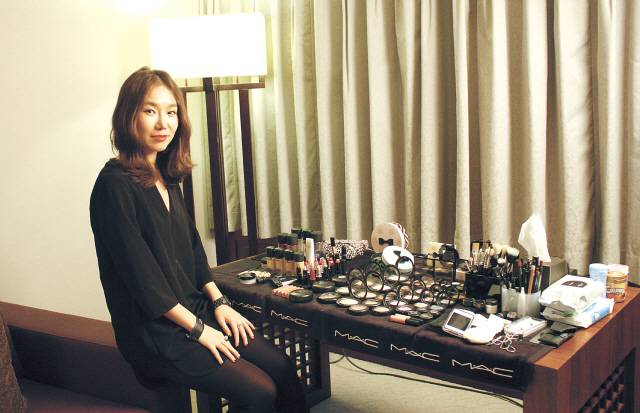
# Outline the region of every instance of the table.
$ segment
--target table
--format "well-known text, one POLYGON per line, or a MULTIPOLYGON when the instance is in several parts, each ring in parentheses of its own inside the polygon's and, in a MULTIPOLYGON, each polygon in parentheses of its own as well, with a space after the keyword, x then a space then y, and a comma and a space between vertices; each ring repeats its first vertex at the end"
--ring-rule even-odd
MULTIPOLYGON (((508 375, 506 367, 475 363, 458 362, 457 369, 430 368, 436 353, 429 350, 416 352, 414 347, 396 346, 395 350, 406 353, 404 358, 380 349, 389 347, 378 345, 388 335, 402 341, 402 335, 412 330, 406 326, 397 327, 388 322, 383 327, 375 320, 361 318, 358 323, 369 324, 367 331, 373 332, 381 328, 392 329, 379 334, 355 335, 349 332, 350 321, 354 316, 343 317, 330 306, 313 303, 295 306, 295 313, 291 313, 288 301, 271 295, 269 286, 246 286, 239 283, 234 275, 239 271, 257 266, 259 262, 246 259, 211 269, 221 291, 230 297, 235 308, 258 323, 260 330, 297 360, 300 375, 307 386, 309 403, 313 405, 330 396, 329 351, 331 345, 347 349, 347 354, 397 368, 449 381, 522 399, 525 413, 640 412, 640 397, 634 397, 635 383, 640 383, 640 376, 635 367, 639 361, 640 328, 634 328, 640 318, 640 290, 629 287, 626 301, 616 305, 613 313, 589 328, 580 331, 570 340, 557 349, 551 350, 547 348, 540 354, 533 350, 522 357, 536 362, 528 363, 532 368, 530 379, 511 387, 503 376, 508 375)), ((410 333, 409 344, 422 346, 418 340, 428 340, 432 344, 444 340, 445 346, 468 345, 460 339, 421 334, 410 333)))

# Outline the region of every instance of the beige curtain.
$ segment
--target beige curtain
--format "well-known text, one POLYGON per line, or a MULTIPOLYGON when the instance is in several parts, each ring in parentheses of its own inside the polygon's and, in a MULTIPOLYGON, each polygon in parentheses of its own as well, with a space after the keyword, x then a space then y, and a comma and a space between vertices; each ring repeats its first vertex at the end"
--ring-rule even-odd
MULTIPOLYGON (((550 254, 566 258, 571 267, 586 275, 589 262, 629 264, 632 282, 640 283, 640 122, 632 116, 640 104, 640 67, 637 56, 640 37, 640 6, 633 1, 541 0, 516 1, 426 0, 260 0, 239 2, 217 0, 215 12, 262 12, 267 20, 269 67, 266 90, 251 92, 260 237, 269 237, 297 226, 322 230, 326 237, 368 239, 375 224, 387 221, 399 222, 408 230, 411 251, 424 252, 430 241, 454 243, 465 257, 473 240, 483 238, 525 250, 517 242, 521 226, 533 213, 540 213, 547 232, 550 254)), ((241 169, 230 159, 228 168, 232 168, 230 210, 236 206, 232 230, 241 227, 241 169)))

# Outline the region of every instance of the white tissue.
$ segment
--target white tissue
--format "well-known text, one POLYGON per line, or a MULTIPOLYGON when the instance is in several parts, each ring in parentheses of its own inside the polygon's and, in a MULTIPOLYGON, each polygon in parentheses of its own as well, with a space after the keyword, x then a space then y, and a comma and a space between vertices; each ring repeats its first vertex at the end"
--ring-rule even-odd
POLYGON ((518 242, 527 250, 529 258, 530 257, 538 256, 542 262, 550 262, 551 258, 548 251, 547 242, 547 238, 545 229, 539 214, 535 213, 522 225, 518 240, 518 242))
POLYGON ((480 315, 476 315, 473 320, 472 327, 465 331, 462 337, 473 344, 485 344, 492 340, 503 329, 506 324, 510 323, 510 321, 501 318, 492 314, 487 319, 480 315))

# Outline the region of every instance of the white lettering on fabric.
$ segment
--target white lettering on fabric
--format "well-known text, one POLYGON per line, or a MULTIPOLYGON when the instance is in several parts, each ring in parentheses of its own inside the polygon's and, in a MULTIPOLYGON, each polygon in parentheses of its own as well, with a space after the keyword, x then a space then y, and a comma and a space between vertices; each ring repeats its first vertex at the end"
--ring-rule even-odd
POLYGON ((452 359, 452 366, 456 367, 456 365, 460 367, 469 367, 470 370, 480 370, 489 372, 495 375, 510 378, 514 377, 505 373, 513 373, 513 370, 510 370, 498 368, 490 368, 486 366, 482 365, 475 365, 472 363, 461 363, 454 359, 452 359))
POLYGON ((360 336, 352 336, 348 333, 344 334, 341 333, 337 330, 335 330, 334 336, 346 337, 349 341, 356 341, 368 346, 376 348, 378 348, 378 342, 373 340, 364 338, 365 339, 358 337, 360 336))
POLYGON ((393 351, 394 350, 402 352, 409 356, 418 357, 426 360, 435 362, 439 362, 439 355, 432 354, 424 352, 425 353, 418 353, 412 350, 408 350, 405 346, 405 348, 401 348, 397 347, 393 344, 391 344, 389 348, 393 351))
POLYGON ((249 309, 257 313, 261 313, 261 307, 243 303, 233 301, 232 304, 240 306, 246 309, 249 309))
POLYGON ((302 326, 307 327, 308 327, 308 322, 305 320, 300 319, 296 318, 293 318, 289 316, 277 313, 276 312, 272 310, 271 313, 272 316, 280 317, 283 320, 290 321, 302 326))

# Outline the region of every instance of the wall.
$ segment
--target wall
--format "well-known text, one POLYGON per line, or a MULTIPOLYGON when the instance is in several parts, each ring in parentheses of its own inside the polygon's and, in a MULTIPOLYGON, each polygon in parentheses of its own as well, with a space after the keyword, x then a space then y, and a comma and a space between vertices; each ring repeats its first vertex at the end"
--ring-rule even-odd
MULTIPOLYGON (((5 178, 1 192, 0 237, 0 300, 100 319, 110 320, 100 283, 89 217, 89 197, 96 176, 106 161, 113 156, 109 142, 110 120, 120 86, 129 74, 140 67, 150 64, 147 19, 194 15, 198 14, 198 2, 181 0, 0 0, 1 25, 0 90, 0 174, 5 178)), ((215 248, 209 232, 199 228, 209 254, 211 265, 215 263, 215 248)), ((194 135, 194 161, 203 166, 201 143, 194 135)), ((193 124, 198 125, 198 107, 189 100, 193 124)), ((199 167, 193 174, 197 186, 203 181, 203 168, 199 167)), ((202 218, 202 197, 198 191, 196 201, 197 211, 202 218)), ((196 218, 200 228, 205 219, 196 218)))

